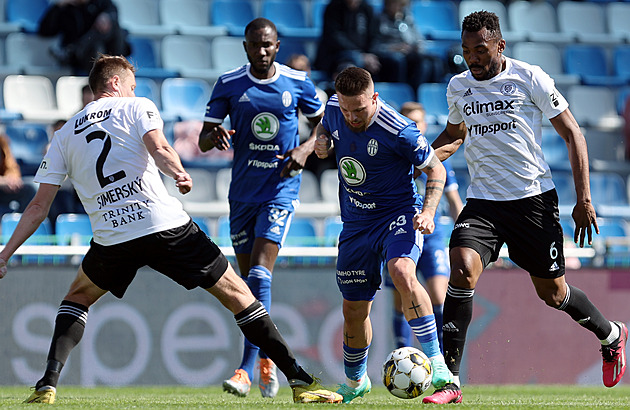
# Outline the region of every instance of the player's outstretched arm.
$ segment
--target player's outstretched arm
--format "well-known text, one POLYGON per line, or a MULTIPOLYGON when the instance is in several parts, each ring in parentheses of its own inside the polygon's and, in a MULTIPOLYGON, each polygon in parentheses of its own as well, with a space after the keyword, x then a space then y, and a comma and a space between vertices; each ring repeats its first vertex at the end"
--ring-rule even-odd
POLYGON ((7 243, 0 253, 0 278, 4 277, 7 271, 6 264, 15 252, 37 229, 47 216, 51 205, 60 186, 46 183, 41 183, 35 195, 25 209, 15 229, 7 243))
POLYGON ((455 152, 463 143, 467 135, 467 129, 465 123, 453 124, 449 122, 441 133, 431 145, 434 149, 440 161, 443 161, 455 153, 455 152))
POLYGON ((433 233, 435 226, 434 220, 437 207, 442 195, 446 179, 446 171, 443 165, 436 155, 432 155, 430 160, 426 167, 422 168, 422 172, 427 173, 427 179, 423 204, 422 211, 414 217, 414 228, 419 230, 422 234, 429 234, 433 233))
POLYGON ((150 154, 154 159, 157 167, 166 175, 174 179, 180 193, 185 194, 189 192, 192 188, 192 180, 189 174, 186 172, 176 151, 171 147, 163 133, 160 129, 155 129, 148 132, 143 136, 143 140, 150 154))
POLYGON ((589 164, 586 139, 582 133, 577 122, 568 108, 565 111, 550 120, 555 129, 564 140, 567 145, 569 156, 577 197, 577 201, 572 213, 575 224, 575 229, 574 240, 580 247, 584 247, 584 239, 587 238, 587 244, 592 245, 592 225, 595 229, 595 233, 599 234, 599 230, 596 219, 596 214, 591 199, 589 175, 589 164))
POLYGON ((200 132, 199 137, 198 145, 201 151, 204 152, 208 151, 215 147, 220 150, 225 150, 229 149, 230 145, 229 141, 236 130, 226 130, 220 123, 204 122, 202 129, 200 132))

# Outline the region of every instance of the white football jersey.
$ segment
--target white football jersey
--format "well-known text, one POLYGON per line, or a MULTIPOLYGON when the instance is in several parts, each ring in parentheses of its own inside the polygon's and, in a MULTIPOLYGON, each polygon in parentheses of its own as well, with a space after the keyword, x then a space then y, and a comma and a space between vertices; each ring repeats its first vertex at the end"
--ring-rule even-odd
POLYGON ((90 103, 56 132, 35 177, 36 182, 60 185, 68 175, 90 219, 95 243, 107 246, 123 242, 152 233, 174 228, 185 224, 190 218, 184 211, 181 202, 167 193, 156 164, 146 148, 142 138, 149 131, 163 128, 163 122, 154 103, 145 98, 104 97, 90 103))
POLYGON ((466 159, 471 179, 466 198, 473 198, 504 201, 519 199, 536 195, 554 188, 549 167, 544 159, 541 147, 542 115, 552 119, 568 108, 568 103, 555 87, 553 80, 539 67, 506 57, 506 68, 490 80, 479 81, 473 78, 469 70, 453 77, 448 84, 447 97, 449 108, 448 122, 458 124, 464 121, 468 131, 464 144, 466 159))

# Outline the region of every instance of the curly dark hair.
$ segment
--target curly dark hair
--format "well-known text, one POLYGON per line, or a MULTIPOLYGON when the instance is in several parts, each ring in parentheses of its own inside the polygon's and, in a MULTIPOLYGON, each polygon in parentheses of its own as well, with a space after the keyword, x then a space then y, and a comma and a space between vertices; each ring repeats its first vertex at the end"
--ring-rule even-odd
POLYGON ((352 66, 345 69, 340 73, 337 76, 335 80, 335 91, 345 96, 356 96, 361 94, 367 90, 372 83, 372 77, 368 71, 359 67, 352 66))
POLYGON ((272 29, 273 32, 277 34, 277 29, 275 25, 271 20, 261 17, 259 17, 249 22, 245 28, 244 33, 246 37, 250 31, 257 30, 268 27, 272 29))
POLYGON ((463 19, 462 28, 462 35, 464 31, 473 32, 477 32, 485 27, 492 37, 492 39, 501 39, 502 35, 498 16, 494 13, 486 11, 477 11, 470 14, 463 19))

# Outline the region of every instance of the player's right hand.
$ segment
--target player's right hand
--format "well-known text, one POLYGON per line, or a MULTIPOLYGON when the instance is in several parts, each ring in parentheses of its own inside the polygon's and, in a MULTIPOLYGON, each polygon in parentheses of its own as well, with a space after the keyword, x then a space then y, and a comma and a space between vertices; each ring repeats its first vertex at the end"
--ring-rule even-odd
POLYGON ((330 147, 330 139, 325 135, 323 134, 318 136, 315 142, 314 147, 314 151, 319 159, 324 159, 328 157, 328 151, 330 147))
POLYGON ((175 178, 175 183, 178 188, 180 193, 182 194, 186 194, 191 191, 193 184, 193 183, 192 179, 188 173, 184 172, 180 173, 178 173, 175 178))
POLYGON ((6 275, 7 271, 6 261, 4 259, 0 258, 0 279, 4 277, 6 275))

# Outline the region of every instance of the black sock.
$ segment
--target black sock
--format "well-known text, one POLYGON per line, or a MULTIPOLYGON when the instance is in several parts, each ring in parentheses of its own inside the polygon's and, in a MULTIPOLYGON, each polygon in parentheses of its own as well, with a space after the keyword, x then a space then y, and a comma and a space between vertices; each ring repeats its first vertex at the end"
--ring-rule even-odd
POLYGON ((62 369, 71 351, 79 342, 83 335, 88 314, 88 307, 65 300, 60 305, 56 318, 54 332, 48 356, 48 361, 46 370, 43 378, 38 381, 36 385, 37 388, 47 385, 56 387, 62 369))
POLYGON ((266 353, 289 380, 295 379, 303 381, 308 384, 312 384, 313 380, 298 364, 292 352, 268 314, 261 302, 256 301, 248 307, 234 316, 237 324, 247 339, 266 353))
POLYGON ((466 335, 468 327, 472 319, 474 289, 466 289, 455 287, 449 283, 443 311, 443 342, 445 361, 450 371, 455 375, 459 375, 459 369, 466 339, 466 335))
POLYGON ((610 323, 592 303, 583 291, 571 285, 567 284, 567 293, 562 305, 557 308, 564 311, 571 316, 572 319, 582 326, 595 334, 599 340, 603 340, 607 338, 612 330, 610 323))

